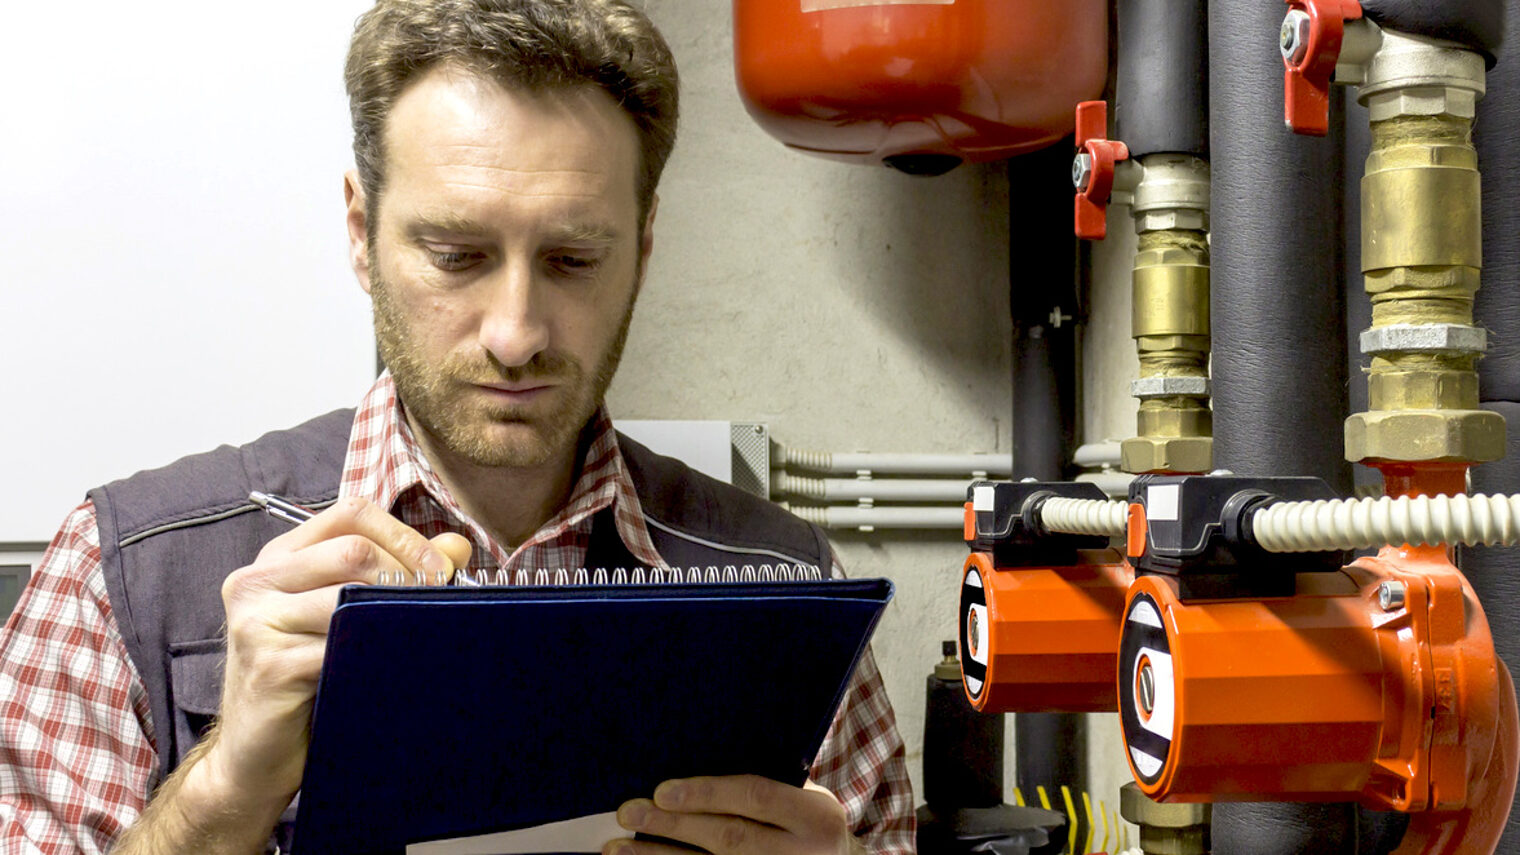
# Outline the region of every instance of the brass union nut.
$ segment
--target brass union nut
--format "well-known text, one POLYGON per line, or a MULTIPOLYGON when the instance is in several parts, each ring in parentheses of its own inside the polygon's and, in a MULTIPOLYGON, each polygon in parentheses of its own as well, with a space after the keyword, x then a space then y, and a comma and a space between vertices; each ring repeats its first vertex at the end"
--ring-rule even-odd
POLYGON ((1181 829, 1208 823, 1210 819, 1210 805, 1206 803, 1161 803, 1150 799, 1134 783, 1127 783, 1121 788, 1120 811, 1122 818, 1131 823, 1159 828, 1181 829))
POLYGON ((1410 371, 1375 371, 1368 376, 1370 405, 1377 411, 1427 410, 1436 409, 1470 411, 1475 409, 1479 400, 1478 378, 1476 371, 1446 370, 1414 370, 1410 371))
POLYGON ((1137 474, 1148 472, 1208 472, 1213 469, 1212 437, 1135 437, 1122 441, 1121 446, 1121 466, 1124 471, 1137 474))
POLYGON ((1346 459, 1353 462, 1369 460, 1417 461, 1457 461, 1484 462, 1499 459, 1505 452, 1505 420, 1499 413, 1483 410, 1411 410, 1407 411, 1372 411, 1352 415, 1344 424, 1346 459))

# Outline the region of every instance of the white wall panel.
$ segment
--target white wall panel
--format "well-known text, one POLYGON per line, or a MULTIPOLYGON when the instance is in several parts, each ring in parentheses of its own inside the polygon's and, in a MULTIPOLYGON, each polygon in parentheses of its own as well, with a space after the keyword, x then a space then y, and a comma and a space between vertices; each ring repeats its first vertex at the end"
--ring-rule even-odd
POLYGON ((364 0, 270 0, 252 5, 166 0, 137 4, 87 0, 74 4, 10 3, 0 30, 0 327, 0 474, 0 542, 45 540, 90 487, 222 442, 240 442, 335 407, 353 405, 374 371, 367 300, 346 267, 341 175, 352 162, 341 71, 347 39, 364 0))

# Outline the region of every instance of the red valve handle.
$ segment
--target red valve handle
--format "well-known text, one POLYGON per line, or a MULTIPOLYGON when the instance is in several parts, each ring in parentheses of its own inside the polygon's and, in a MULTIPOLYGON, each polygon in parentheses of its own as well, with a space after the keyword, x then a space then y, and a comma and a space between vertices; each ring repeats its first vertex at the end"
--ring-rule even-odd
POLYGON ((1328 131, 1329 93, 1343 41, 1345 21, 1361 19, 1363 11, 1357 0, 1287 0, 1290 9, 1306 13, 1309 21, 1307 36, 1298 40, 1303 44, 1297 60, 1284 55, 1284 113, 1286 125, 1297 134, 1324 136, 1328 131))
POLYGON ((1080 102, 1076 109, 1075 126, 1078 155, 1086 154, 1090 160, 1089 170, 1085 187, 1079 187, 1075 199, 1075 232, 1078 237, 1091 240, 1102 240, 1106 235, 1106 208, 1111 196, 1117 162, 1129 159, 1129 151, 1124 143, 1107 139, 1107 104, 1103 101, 1080 102))

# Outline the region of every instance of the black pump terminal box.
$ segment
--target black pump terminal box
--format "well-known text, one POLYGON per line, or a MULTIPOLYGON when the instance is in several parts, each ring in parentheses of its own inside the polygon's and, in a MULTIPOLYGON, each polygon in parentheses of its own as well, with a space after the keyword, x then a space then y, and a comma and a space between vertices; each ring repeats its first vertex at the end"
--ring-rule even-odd
POLYGON ((967 499, 972 506, 975 522, 975 537, 968 544, 973 552, 991 552, 996 567, 1066 566, 1077 563, 1077 550, 1108 548, 1109 540, 1105 537, 1047 532, 1039 526, 1039 507, 1051 497, 1106 501, 1107 497, 1096 485, 1083 482, 977 481, 968 488, 967 499))
POLYGON ((1132 560, 1138 574, 1168 575, 1177 579, 1183 600, 1293 596, 1297 572, 1335 572, 1345 565, 1347 554, 1340 551, 1309 553, 1269 553, 1256 544, 1250 534, 1250 517, 1259 509, 1279 501, 1304 501, 1342 498, 1320 479, 1309 477, 1253 477, 1226 475, 1139 476, 1130 484, 1130 503, 1144 506, 1147 528, 1144 554, 1132 560))

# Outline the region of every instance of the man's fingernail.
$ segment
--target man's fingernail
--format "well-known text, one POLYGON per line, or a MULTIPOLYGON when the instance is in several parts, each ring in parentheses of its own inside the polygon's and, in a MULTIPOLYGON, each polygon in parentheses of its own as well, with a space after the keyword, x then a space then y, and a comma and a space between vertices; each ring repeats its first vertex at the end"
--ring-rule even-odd
MULTIPOLYGON (((623 808, 620 814, 619 820, 622 825, 636 829, 644 826, 648 818, 648 809, 640 804, 623 808)), ((625 846, 620 852, 632 852, 631 848, 625 846)))
POLYGON ((635 855, 635 850, 631 844, 621 844, 614 851, 614 855, 635 855))
POLYGON ((430 549, 424 553, 422 560, 423 568, 429 576, 438 573, 448 573, 452 568, 452 563, 441 551, 430 549))
POLYGON ((679 806, 683 801, 685 794, 684 788, 679 784, 671 782, 665 782, 657 787, 655 794, 657 802, 666 805, 673 807, 679 806))

